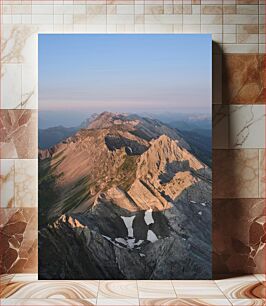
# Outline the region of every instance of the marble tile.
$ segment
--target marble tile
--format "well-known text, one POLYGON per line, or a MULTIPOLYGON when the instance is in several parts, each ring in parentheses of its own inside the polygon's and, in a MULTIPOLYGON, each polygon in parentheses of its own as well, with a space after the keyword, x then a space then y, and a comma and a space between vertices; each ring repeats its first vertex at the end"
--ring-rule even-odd
POLYGON ((32 59, 33 63, 30 63, 22 64, 22 82, 21 87, 22 85, 21 99, 20 108, 35 109, 37 109, 38 103, 38 84, 37 69, 38 63, 37 56, 34 56, 35 60, 32 59))
POLYGON ((250 104, 255 103, 265 104, 263 91, 264 89, 264 66, 263 62, 264 60, 262 55, 252 54, 225 54, 223 60, 223 103, 228 104, 250 104))
POLYGON ((229 144, 228 145, 229 139, 229 116, 228 105, 220 105, 216 104, 218 105, 213 105, 212 117, 213 129, 212 143, 213 149, 227 149, 229 144))
POLYGON ((126 281, 100 281, 98 296, 99 299, 110 299, 114 298, 115 299, 121 299, 123 298, 127 299, 138 298, 137 283, 136 281, 128 281, 124 280, 126 281))
POLYGON ((234 149, 239 148, 265 148, 265 105, 230 105, 229 110, 229 121, 230 133, 229 131, 230 148, 234 149))
POLYGON ((258 169, 259 154, 257 149, 247 149, 241 150, 213 150, 213 198, 258 198, 258 188, 259 184, 258 169))
POLYGON ((257 279, 258 280, 261 282, 266 282, 266 274, 254 274, 254 275, 257 279))
MULTIPOLYGON (((266 213, 264 199, 226 199, 222 200, 213 200, 213 271, 214 275, 223 274, 233 274, 264 273, 265 269, 265 260, 266 252, 265 235, 266 213)), ((257 281, 253 275, 248 279, 242 278, 236 279, 236 282, 247 281, 252 280, 253 282, 257 281)), ((223 284, 231 280, 222 280, 223 284)))
POLYGON ((214 299, 222 299, 225 297, 224 296, 221 291, 216 285, 214 281, 207 281, 203 280, 199 281, 183 281, 179 280, 181 281, 172 281, 176 294, 179 298, 206 298, 206 297, 214 299))
POLYGON ((51 280, 47 281, 23 282, 10 282, 4 289, 2 293, 2 298, 21 299, 87 299, 96 298, 98 289, 99 281, 60 281, 51 280))
POLYGON ((37 49, 36 40, 34 37, 38 31, 38 27, 30 25, 23 25, 5 25, 1 30, 1 63, 26 63, 31 60, 33 56, 37 49))
POLYGON ((38 178, 37 159, 22 159, 18 160, 15 160, 15 203, 16 207, 37 207, 37 194, 38 188, 37 184, 38 178))
POLYGON ((22 89, 21 68, 22 70, 21 64, 2 64, 1 67, 1 108, 16 108, 18 104, 19 105, 21 101, 22 89))
POLYGON ((265 293, 266 287, 255 278, 254 276, 250 275, 251 276, 246 276, 234 278, 230 280, 219 280, 215 281, 217 285, 228 299, 261 299, 266 297, 265 293))
POLYGON ((139 298, 171 298, 176 297, 176 295, 172 284, 171 281, 149 281, 142 280, 138 281, 137 282, 138 286, 139 298))
MULTIPOLYGON (((223 50, 224 54, 236 54, 243 55, 252 53, 256 54, 259 53, 259 48, 258 44, 251 44, 245 43, 247 44, 231 43, 224 43, 223 46, 223 50)), ((253 103, 254 102, 244 102, 242 97, 242 99, 241 102, 232 102, 231 104, 241 104, 248 103, 246 104, 253 103)), ((251 93, 252 92, 248 93, 251 94, 251 93)), ((262 104, 262 102, 259 103, 262 104)), ((222 95, 225 96, 227 95, 222 95)), ((258 103, 260 102, 255 102, 258 103)))
POLYGON ((231 305, 229 301, 226 299, 210 299, 206 298, 202 299, 169 299, 165 299, 161 298, 159 299, 153 298, 155 299, 140 299, 140 306, 184 306, 188 305, 195 306, 199 305, 200 306, 214 306, 218 305, 223 306, 231 305))
POLYGON ((101 305, 105 306, 106 305, 110 306, 112 305, 117 306, 121 305, 122 306, 139 306, 139 300, 137 299, 104 299, 98 298, 97 301, 97 305, 101 305))
POLYGON ((9 208, 14 207, 15 203, 15 173, 15 165, 14 160, 10 160, 6 159, 8 160, 1 160, 0 163, 0 178, 1 198, 0 207, 2 207, 9 208))
POLYGON ((38 274, 36 273, 17 273, 17 275, 16 273, 12 279, 12 282, 30 282, 37 281, 38 279, 38 274))
MULTIPOLYGON (((1 294, 4 289, 8 284, 9 283, 10 283, 14 276, 14 274, 1 274, 0 277, 0 296, 1 298, 1 294)), ((1 306, 1 301, 0 304, 1 306)))
POLYGON ((24 159, 33 158, 37 158, 37 111, 31 110, 5 110, 1 109, 0 112, 0 158, 19 158, 24 159))
POLYGON ((230 299, 230 301, 233 306, 237 305, 254 306, 265 306, 266 302, 266 300, 262 299, 230 299))
POLYGON ((0 257, 1 267, 0 273, 31 273, 37 271, 37 208, 31 208, 17 209, 15 208, 0 208, 0 236, 1 240, 0 251, 0 257))
POLYGON ((261 149, 260 151, 259 149, 259 197, 264 198, 265 198, 266 173, 265 156, 266 152, 265 149, 261 149))
POLYGON ((78 306, 82 305, 87 306, 91 306, 96 305, 96 299, 74 299, 76 300, 70 299, 52 299, 48 298, 50 299, 2 299, 0 303, 2 305, 6 305, 13 306, 17 305, 30 306, 51 306, 59 305, 66 306, 74 306, 72 305, 78 306))

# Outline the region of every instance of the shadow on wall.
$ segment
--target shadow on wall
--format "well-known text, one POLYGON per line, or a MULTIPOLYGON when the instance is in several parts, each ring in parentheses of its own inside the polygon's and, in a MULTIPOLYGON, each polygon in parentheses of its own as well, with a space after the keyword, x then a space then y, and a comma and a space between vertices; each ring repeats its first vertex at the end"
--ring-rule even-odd
POLYGON ((263 55, 253 54, 223 54, 221 47, 213 42, 213 103, 221 103, 213 105, 213 222, 213 278, 258 273, 265 273, 266 217, 266 210, 264 197, 259 192, 259 167, 264 171, 264 161, 259 166, 259 149, 231 149, 235 146, 231 144, 232 132, 230 128, 230 104, 264 104, 263 94, 264 90, 263 78, 264 74, 264 60, 263 55))

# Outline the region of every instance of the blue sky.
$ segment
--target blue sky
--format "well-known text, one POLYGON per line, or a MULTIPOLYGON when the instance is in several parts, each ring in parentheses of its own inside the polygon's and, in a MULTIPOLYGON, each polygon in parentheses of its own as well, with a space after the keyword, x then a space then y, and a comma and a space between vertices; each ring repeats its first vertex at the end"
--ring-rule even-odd
POLYGON ((210 112, 211 104, 211 35, 177 34, 162 35, 154 34, 135 35, 115 34, 59 34, 41 34, 39 38, 39 110, 44 111, 64 111, 83 112, 118 111, 129 112, 154 111, 158 112, 168 110, 175 112, 210 112))

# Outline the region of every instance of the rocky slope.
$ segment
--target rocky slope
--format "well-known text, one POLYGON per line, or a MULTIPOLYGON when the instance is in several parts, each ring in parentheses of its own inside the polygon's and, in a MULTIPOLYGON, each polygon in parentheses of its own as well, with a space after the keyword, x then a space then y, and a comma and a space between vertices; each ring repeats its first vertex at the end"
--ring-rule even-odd
POLYGON ((39 277, 43 279, 176 279, 209 278, 211 273, 211 170, 191 153, 192 149, 176 130, 172 129, 158 121, 124 114, 114 114, 105 112, 91 120, 85 128, 80 130, 73 136, 49 149, 39 152, 39 277))

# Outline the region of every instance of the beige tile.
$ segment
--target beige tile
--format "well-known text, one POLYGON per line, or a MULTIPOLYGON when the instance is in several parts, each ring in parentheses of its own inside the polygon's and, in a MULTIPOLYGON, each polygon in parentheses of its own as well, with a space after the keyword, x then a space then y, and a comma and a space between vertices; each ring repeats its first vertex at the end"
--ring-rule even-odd
POLYGON ((237 5, 237 14, 248 14, 248 15, 252 14, 257 15, 259 11, 258 9, 259 9, 258 5, 252 5, 248 4, 250 5, 237 5))
POLYGON ((201 24, 213 24, 211 25, 218 24, 222 24, 222 15, 201 15, 201 24))
POLYGON ((139 298, 171 298, 176 297, 176 295, 172 284, 171 281, 149 281, 142 280, 138 281, 137 282, 138 286, 139 298))
POLYGON ((188 299, 168 298, 170 299, 164 298, 160 298, 158 299, 155 298, 151 299, 140 299, 140 306, 187 306, 185 305, 195 306, 199 305, 200 306, 214 306, 218 305, 223 306, 231 305, 229 301, 225 298, 221 299, 210 299, 206 298, 202 299, 188 299))
POLYGON ((36 305, 43 306, 70 306, 74 306, 72 305, 79 306, 89 306, 96 305, 96 299, 82 299, 84 300, 78 299, 73 300, 71 299, 52 299, 48 298, 50 299, 2 299, 1 301, 1 305, 6 305, 13 306, 17 305, 32 306, 38 306, 36 305))
POLYGON ((223 43, 227 43, 231 44, 236 43, 236 34, 225 34, 227 33, 223 34, 223 43))
POLYGON ((250 53, 258 53, 259 50, 258 45, 259 44, 223 44, 223 49, 224 53, 239 53, 243 54, 250 53))
POLYGON ((182 16, 180 15, 145 15, 145 24, 156 24, 159 26, 167 24, 182 24, 182 16))
POLYGON ((231 15, 224 15, 223 18, 223 23, 226 24, 258 24, 258 16, 256 15, 241 15, 233 14, 231 15))
POLYGON ((259 28, 258 25, 254 24, 250 25, 246 24, 247 25, 237 25, 237 33, 242 34, 257 34, 259 32, 259 28))
POLYGON ((228 34, 232 33, 235 34, 237 30, 236 29, 236 25, 223 25, 223 33, 228 33, 228 34))
POLYGON ((60 281, 50 280, 48 281, 19 282, 12 282, 7 285, 4 289, 2 293, 2 297, 6 298, 19 299, 87 299, 96 298, 98 289, 99 281, 60 281))
POLYGON ((107 15, 107 23, 110 24, 134 24, 134 16, 133 14, 131 15, 107 15))
POLYGON ((37 160, 31 159, 22 159, 18 160, 15 160, 15 207, 37 207, 37 192, 38 188, 37 183, 38 179, 37 164, 37 160))
POLYGON ((230 128, 229 135, 230 149, 240 148, 246 149, 259 148, 265 148, 265 105, 229 105, 229 124, 230 128))
POLYGON ((213 15, 221 15, 223 12, 222 5, 202 5, 201 8, 201 12, 202 14, 213 15))
POLYGON ((162 5, 152 5, 149 4, 145 5, 144 9, 144 13, 145 15, 162 14, 164 13, 164 6, 162 5))
POLYGON ((208 24, 210 25, 201 25, 201 32, 204 33, 214 33, 212 34, 218 33, 222 33, 223 29, 222 30, 222 25, 214 25, 208 24))
POLYGON ((47 5, 43 4, 41 5, 37 5, 33 3, 32 6, 32 14, 42 14, 40 15, 49 14, 53 14, 54 10, 54 9, 53 5, 47 5))
POLYGON ((183 15, 187 15, 192 14, 192 8, 191 4, 189 5, 187 5, 183 4, 183 8, 182 12, 183 10, 183 15))
POLYGON ((200 15, 183 15, 183 24, 192 24, 190 25, 196 24, 200 24, 200 15))
POLYGON ((254 306, 265 306, 266 302, 266 300, 260 299, 230 299, 230 301, 233 306, 237 305, 254 306))
POLYGON ((131 299, 138 298, 137 283, 136 281, 100 281, 98 296, 99 299, 131 299))
POLYGON ((9 109, 16 108, 21 102, 22 85, 21 74, 21 68, 22 70, 21 64, 2 64, 1 67, 1 108, 7 108, 5 109, 11 108, 9 109))
POLYGON ((201 6, 199 5, 192 5, 192 14, 200 14, 201 12, 201 6))
POLYGON ((236 14, 236 5, 229 4, 225 4, 224 6, 223 4, 223 12, 224 16, 226 13, 227 15, 230 14, 236 14))
POLYGON ((12 280, 12 282, 30 282, 37 281, 38 279, 38 274, 34 273, 17 273, 19 274, 15 274, 12 280))
POLYGON ((237 43, 242 44, 257 44, 259 41, 259 35, 257 34, 251 34, 246 33, 242 34, 238 34, 237 37, 237 43))
POLYGON ((204 280, 199 281, 195 280, 196 281, 172 281, 176 294, 179 298, 197 298, 195 299, 201 298, 222 299, 224 298, 224 296, 220 289, 217 287, 214 281, 202 281, 204 280))
POLYGON ((180 32, 187 33, 201 33, 201 29, 199 24, 187 24, 189 25, 184 24, 183 27, 183 31, 180 32))
POLYGON ((104 305, 110 306, 108 305, 120 306, 118 305, 125 306, 139 306, 139 301, 136 297, 136 299, 104 299, 98 298, 97 301, 97 305, 101 305, 106 306, 104 305))
POLYGON ((32 15, 32 24, 41 25, 49 25, 53 24, 53 14, 41 15, 43 14, 34 14, 36 15, 32 15))
POLYGON ((10 159, 2 160, 4 159, 0 160, 0 185, 1 193, 0 191, 1 198, 0 207, 4 208, 8 208, 14 207, 15 201, 15 190, 14 186, 15 178, 15 164, 14 160, 10 159))

